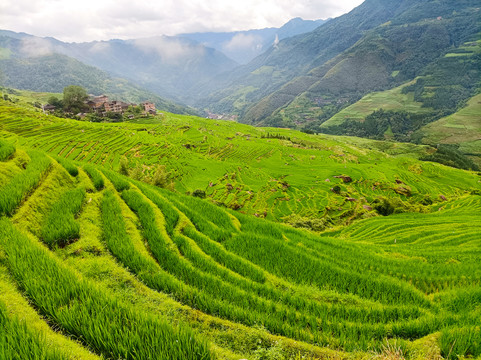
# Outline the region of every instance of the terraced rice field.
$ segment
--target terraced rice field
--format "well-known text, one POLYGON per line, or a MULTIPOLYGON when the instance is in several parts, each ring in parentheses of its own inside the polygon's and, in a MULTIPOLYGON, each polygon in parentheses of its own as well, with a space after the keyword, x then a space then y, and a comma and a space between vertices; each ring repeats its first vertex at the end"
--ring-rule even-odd
POLYGON ((0 131, 3 136, 18 144, 45 151, 61 160, 78 161, 117 170, 124 155, 132 169, 139 165, 143 174, 151 174, 159 164, 164 165, 178 192, 185 193, 201 189, 215 203, 251 215, 275 221, 301 224, 323 219, 317 227, 345 225, 356 219, 371 216, 364 208, 380 197, 395 199, 398 208, 413 211, 428 211, 425 201, 439 203, 441 195, 447 199, 454 199, 479 187, 477 175, 431 164, 416 161, 417 157, 429 151, 427 147, 405 144, 327 136, 313 136, 289 130, 256 128, 231 122, 209 120, 168 114, 139 123, 90 123, 47 116, 29 108, 2 102, 0 106, 0 131), (338 176, 350 176, 352 181, 346 183, 338 176), (406 188, 411 194, 404 192, 398 188, 406 188), (332 191, 337 185, 340 191, 332 191))
MULTIPOLYGON (((413 188, 420 171, 397 172, 399 179, 423 195, 442 192, 451 198, 424 205, 422 213, 407 213, 369 217, 348 226, 317 234, 261 219, 214 205, 207 201, 158 188, 133 180, 94 163, 58 161, 45 153, 17 146, 14 152, 0 162, 0 335, 0 358, 14 358, 23 354, 40 354, 37 358, 208 359, 360 359, 373 358, 392 349, 411 359, 481 357, 481 332, 479 327, 481 295, 481 199, 477 174, 412 161, 431 176, 413 188)), ((75 148, 91 124, 52 123, 44 126, 64 127, 65 147, 75 148), (78 131, 77 140, 67 138, 68 131, 78 131)), ((46 146, 40 134, 33 130, 22 134, 38 148, 46 146)), ((360 165, 345 170, 360 179, 360 165)), ((3 130, 12 130, 12 122, 2 120, 3 130)), ((280 151, 264 157, 270 161, 283 155, 280 151)), ((360 181, 355 185, 360 189, 371 185, 360 181)), ((233 154, 245 154, 251 152, 238 148, 233 154)), ((341 167, 324 170, 336 175, 341 167)), ((134 126, 120 127, 119 131, 138 129, 134 126)), ((308 206, 318 209, 324 205, 313 202, 308 206)), ((112 136, 113 145, 125 143, 112 136)), ((395 165, 408 160, 393 159, 395 165)), ((129 145, 139 142, 126 140, 129 145)))

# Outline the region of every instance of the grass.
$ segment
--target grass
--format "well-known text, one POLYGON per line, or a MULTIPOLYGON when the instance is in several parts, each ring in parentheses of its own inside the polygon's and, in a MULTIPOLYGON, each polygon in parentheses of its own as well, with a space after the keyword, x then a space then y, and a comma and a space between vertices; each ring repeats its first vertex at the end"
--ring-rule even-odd
POLYGON ((35 359, 67 360, 69 358, 57 350, 46 345, 45 340, 41 333, 35 333, 28 328, 26 323, 16 318, 9 318, 5 305, 0 301, 0 357, 3 359, 28 359, 26 358, 35 359))
POLYGON ((422 141, 425 143, 436 144, 440 143, 445 144, 460 144, 460 150, 465 153, 473 156, 472 159, 479 165, 481 165, 481 152, 479 144, 479 140, 481 135, 481 93, 469 99, 467 105, 455 113, 446 117, 440 119, 423 127, 421 131, 424 136, 422 141))
POLYGON ((78 168, 70 161, 64 158, 58 157, 58 156, 54 159, 58 162, 66 169, 71 176, 76 177, 78 174, 78 168))
POLYGON ((15 152, 15 148, 13 145, 6 141, 2 139, 0 139, 0 161, 5 161, 9 159, 14 153, 15 152))
POLYGON ((43 175, 48 169, 50 165, 50 159, 43 154, 33 151, 29 152, 30 160, 26 167, 26 170, 14 176, 8 184, 0 189, 0 215, 11 215, 20 204, 23 199, 27 196, 29 192, 37 186, 43 175))
POLYGON ((407 86, 412 85, 415 81, 410 82, 392 89, 380 92, 374 92, 367 95, 357 102, 340 111, 320 126, 323 128, 341 124, 347 119, 363 121, 371 113, 380 109, 387 111, 392 110, 405 111, 411 113, 429 113, 432 109, 422 107, 422 103, 414 101, 414 94, 412 93, 403 94, 402 89, 407 86))
POLYGON ((75 215, 79 213, 85 196, 85 189, 81 188, 65 192, 58 202, 54 204, 43 225, 41 232, 41 237, 43 240, 49 247, 64 246, 69 242, 79 237, 80 231, 80 227, 79 223, 75 221, 75 215))
POLYGON ((104 184, 104 180, 102 176, 98 170, 94 167, 91 165, 86 165, 85 164, 84 169, 87 173, 91 179, 95 188, 99 191, 103 189, 105 185, 104 184))
POLYGON ((157 319, 137 312, 133 309, 121 304, 118 300, 105 294, 87 282, 77 278, 76 274, 61 265, 50 254, 13 228, 9 220, 1 219, 1 232, 2 246, 6 254, 7 266, 28 296, 44 314, 52 319, 68 333, 82 338, 85 343, 106 357, 133 359, 155 358, 162 359, 192 359, 209 358, 210 354, 205 344, 197 341, 189 330, 184 328, 176 329, 157 319), (32 281, 39 267, 43 270, 41 280, 32 281))

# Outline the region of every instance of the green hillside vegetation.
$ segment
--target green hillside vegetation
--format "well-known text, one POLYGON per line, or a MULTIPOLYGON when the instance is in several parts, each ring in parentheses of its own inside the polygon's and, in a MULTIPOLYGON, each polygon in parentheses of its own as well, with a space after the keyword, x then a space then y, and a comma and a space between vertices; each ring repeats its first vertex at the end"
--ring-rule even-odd
POLYGON ((422 142, 430 144, 452 144, 458 146, 458 150, 469 157, 481 167, 481 93, 469 99, 467 105, 455 113, 446 117, 440 119, 423 127, 420 131, 423 137, 422 142))
MULTIPOLYGON (((389 198, 397 212, 408 211, 426 211, 425 197, 440 203, 440 194, 450 199, 477 187, 477 176, 415 160, 435 152, 432 148, 407 144, 323 135, 310 135, 289 130, 256 128, 241 124, 168 114, 130 123, 94 123, 57 118, 43 113, 31 106, 4 102, 0 106, 0 125, 4 135, 12 141, 46 151, 55 156, 72 161, 81 161, 120 171, 134 178, 165 187, 173 188, 182 193, 204 194, 215 203, 248 214, 318 230, 350 223, 354 220, 375 215, 369 208, 374 208, 380 198, 389 198), (448 185, 437 180, 442 173, 456 180, 448 185)), ((58 160, 74 175, 76 169, 62 160, 58 160)), ((97 174, 94 187, 100 189, 104 186, 97 174)), ((87 166, 86 171, 93 173, 87 166)))
POLYGON ((409 113, 422 114, 426 114, 433 110, 433 109, 422 107, 423 104, 414 100, 414 92, 405 93, 403 90, 406 86, 412 85, 414 81, 408 83, 389 90, 378 92, 372 92, 353 104, 343 109, 322 124, 321 127, 324 128, 337 125, 341 125, 347 120, 363 121, 366 117, 375 111, 382 109, 386 111, 405 111, 409 113))
MULTIPOLYGON (((396 176, 399 193, 409 190, 424 201, 423 214, 409 212, 398 214, 394 205, 410 201, 383 190, 371 204, 376 210, 363 220, 319 235, 219 207, 207 201, 163 189, 125 177, 107 168, 113 163, 72 156, 75 152, 65 148, 61 155, 73 159, 79 173, 74 175, 52 156, 17 144, 23 143, 40 149, 43 136, 53 147, 56 125, 63 127, 63 138, 70 134, 106 134, 142 131, 143 137, 165 142, 178 136, 185 143, 185 134, 197 127, 211 127, 219 139, 229 128, 224 124, 186 117, 165 121, 160 126, 170 129, 170 137, 161 134, 159 124, 90 124, 33 113, 21 107, 22 117, 9 105, 2 105, 1 131, 6 143, 17 142, 12 155, 0 162, 0 204, 4 210, 0 223, 0 354, 7 358, 22 354, 40 354, 40 358, 217 359, 371 359, 397 352, 409 359, 479 357, 481 353, 478 323, 481 288, 480 254, 481 179, 478 174, 417 161, 412 155, 397 158, 366 148, 380 143, 360 139, 355 147, 356 139, 323 137, 322 142, 351 151, 343 157, 359 156, 359 161, 323 161, 324 167, 312 171, 319 175, 338 173, 339 167, 358 180, 336 184, 341 192, 362 187, 367 195, 372 192, 370 181, 359 181, 365 156, 373 156, 386 176, 396 176), (23 123, 23 133, 12 134, 14 123, 23 123), (25 128, 22 118, 28 117, 31 128, 25 128), (14 119, 5 119, 6 109, 14 119)), ((315 137, 289 132, 254 139, 254 135, 263 130, 241 125, 234 130, 251 130, 251 142, 267 147, 276 140, 275 148, 293 150, 286 137, 304 136, 316 144, 315 137)), ((195 154, 174 160, 183 163, 200 161, 202 153, 188 150, 195 154)), ((148 157, 137 137, 134 149, 148 165, 148 157)), ((297 148, 296 156, 309 155, 329 150, 297 148)), ((214 171, 216 166, 205 155, 203 165, 214 171)), ((268 156, 267 161, 279 164, 280 154, 268 156)), ((233 164, 234 155, 224 155, 221 162, 233 164)), ((324 204, 309 204, 311 210, 321 210, 324 204)), ((243 160, 251 166, 260 159, 243 160)), ((191 147, 201 145, 189 137, 191 147)), ((371 178, 378 172, 368 166, 371 178)), ((279 205, 279 211, 290 212, 279 205)), ((374 186, 386 187, 386 182, 374 186)))
MULTIPOLYGON (((394 89, 367 95, 357 102, 342 110, 320 125, 321 132, 359 136, 377 139, 392 138, 402 141, 410 141, 433 145, 450 143, 451 147, 442 147, 444 154, 450 158, 467 156, 462 167, 476 169, 481 163, 478 156, 481 151, 478 125, 481 121, 481 114, 478 107, 479 95, 473 95, 479 91, 481 73, 479 67, 481 52, 481 40, 465 43, 427 67, 423 75, 413 81, 394 89)), ((433 156, 429 160, 449 164, 450 160, 446 161, 440 156, 433 156)))

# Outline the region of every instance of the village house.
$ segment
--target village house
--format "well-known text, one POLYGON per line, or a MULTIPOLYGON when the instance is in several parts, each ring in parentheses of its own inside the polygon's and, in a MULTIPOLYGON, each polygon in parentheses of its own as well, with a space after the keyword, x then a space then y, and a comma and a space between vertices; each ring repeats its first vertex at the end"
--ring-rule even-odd
POLYGON ((143 107, 145 112, 155 115, 156 113, 156 111, 155 104, 151 102, 145 102, 141 104, 143 107))
MULTIPOLYGON (((111 102, 107 95, 94 96, 90 94, 88 98, 85 102, 91 112, 96 112, 102 116, 106 116, 110 112, 123 114, 127 109, 128 111, 129 106, 135 107, 138 105, 133 103, 129 104, 122 101, 115 100, 111 102)), ((144 110, 144 114, 149 114, 156 115, 155 103, 149 102, 144 102, 139 105, 144 110)), ((55 106, 48 104, 43 106, 44 111, 55 111, 55 106)), ((86 114, 80 114, 84 116, 86 114)))
POLYGON ((121 101, 111 101, 113 102, 108 102, 104 103, 104 105, 105 111, 109 112, 122 113, 129 108, 129 104, 126 103, 121 101))

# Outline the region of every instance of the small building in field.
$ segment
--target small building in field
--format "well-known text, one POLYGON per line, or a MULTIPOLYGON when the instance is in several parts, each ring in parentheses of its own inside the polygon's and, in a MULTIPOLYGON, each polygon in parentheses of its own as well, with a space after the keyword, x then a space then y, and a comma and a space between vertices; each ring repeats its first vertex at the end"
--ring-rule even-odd
POLYGON ((145 112, 147 112, 151 114, 156 114, 156 111, 155 104, 151 102, 145 102, 141 104, 143 107, 145 112))
POLYGON ((46 111, 52 112, 55 111, 56 107, 56 106, 49 104, 47 104, 43 106, 43 110, 46 111))

